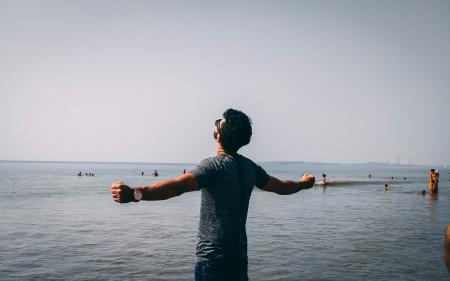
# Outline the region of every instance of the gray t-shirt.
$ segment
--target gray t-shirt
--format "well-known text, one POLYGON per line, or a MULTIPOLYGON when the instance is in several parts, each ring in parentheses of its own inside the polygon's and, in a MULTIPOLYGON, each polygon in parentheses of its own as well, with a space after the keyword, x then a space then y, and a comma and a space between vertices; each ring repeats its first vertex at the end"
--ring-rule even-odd
POLYGON ((246 222, 250 196, 254 186, 261 188, 265 186, 270 176, 258 165, 249 159, 239 154, 232 155, 220 155, 205 159, 198 164, 191 172, 195 176, 202 193, 200 218, 197 247, 197 256, 199 260, 208 260, 224 258, 247 258, 247 249, 246 222))

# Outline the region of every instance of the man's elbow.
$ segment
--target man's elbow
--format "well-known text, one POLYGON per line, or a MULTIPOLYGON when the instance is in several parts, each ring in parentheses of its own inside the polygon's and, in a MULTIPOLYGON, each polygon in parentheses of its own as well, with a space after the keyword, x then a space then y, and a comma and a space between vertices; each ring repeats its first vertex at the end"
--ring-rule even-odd
POLYGON ((289 195, 293 193, 294 192, 290 192, 289 188, 287 188, 287 186, 283 183, 281 182, 275 185, 272 185, 265 188, 262 190, 274 193, 278 195, 289 195))
POLYGON ((279 195, 290 195, 295 193, 299 191, 295 190, 297 191, 294 191, 283 189, 276 191, 275 193, 279 195))
POLYGON ((186 192, 194 191, 198 190, 198 186, 196 178, 191 174, 185 174, 175 179, 176 183, 177 189, 179 192, 180 193, 176 195, 180 195, 186 192))
POLYGON ((290 182, 283 182, 282 180, 278 186, 275 193, 279 195, 289 195, 294 194, 300 191, 302 189, 296 183, 290 182))

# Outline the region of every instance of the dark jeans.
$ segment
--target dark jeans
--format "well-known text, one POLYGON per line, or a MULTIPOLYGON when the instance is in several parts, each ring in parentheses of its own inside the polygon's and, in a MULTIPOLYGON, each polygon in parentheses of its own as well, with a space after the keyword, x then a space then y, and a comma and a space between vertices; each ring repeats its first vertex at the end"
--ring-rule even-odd
POLYGON ((195 281, 248 281, 247 269, 248 265, 247 260, 240 261, 235 259, 228 259, 226 260, 218 260, 198 261, 195 267, 195 281))

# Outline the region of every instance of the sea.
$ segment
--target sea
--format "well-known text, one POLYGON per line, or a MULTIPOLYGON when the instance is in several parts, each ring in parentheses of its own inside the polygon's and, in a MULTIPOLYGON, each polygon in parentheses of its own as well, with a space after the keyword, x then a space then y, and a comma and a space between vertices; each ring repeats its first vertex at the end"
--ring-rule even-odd
MULTIPOLYGON (((121 204, 113 202, 110 191, 111 183, 121 180, 132 186, 141 186, 157 181, 175 177, 193 168, 195 164, 63 162, 26 162, 0 161, 0 280, 194 280, 195 250, 200 208, 200 192, 191 192, 168 200, 121 204), (157 178, 151 174, 156 170, 160 173, 157 178), (91 172, 96 176, 85 176, 91 172)), ((384 280, 449 280, 450 276, 444 262, 444 233, 450 221, 450 185, 448 168, 440 168, 440 188, 437 196, 422 192, 427 186, 429 166, 412 166, 380 164, 336 164, 293 162, 269 162, 260 164, 270 174, 282 179, 298 179, 302 173, 314 174, 319 182, 324 172, 331 185, 317 186, 288 196, 265 192, 255 188, 251 198, 247 223, 249 268, 249 279, 258 281, 269 280, 384 280)))

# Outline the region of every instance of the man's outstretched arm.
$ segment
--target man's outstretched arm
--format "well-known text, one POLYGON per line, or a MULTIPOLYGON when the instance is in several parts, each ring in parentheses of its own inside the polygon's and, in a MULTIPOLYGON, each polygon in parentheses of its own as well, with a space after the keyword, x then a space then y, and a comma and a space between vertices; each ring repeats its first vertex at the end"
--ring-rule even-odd
POLYGON ((130 202, 134 200, 134 189, 140 189, 143 194, 142 200, 165 200, 173 197, 178 196, 186 192, 198 190, 196 177, 191 173, 187 173, 175 178, 153 183, 147 186, 143 187, 135 187, 131 188, 123 182, 116 182, 112 184, 111 189, 112 196, 114 200, 119 203, 126 203, 130 202))
POLYGON ((268 181, 262 190, 266 191, 273 192, 280 195, 288 195, 293 194, 301 190, 306 189, 313 187, 315 181, 315 177, 308 175, 304 175, 302 180, 298 181, 286 180, 280 180, 275 177, 270 176, 268 181))

